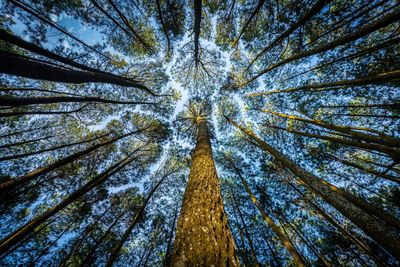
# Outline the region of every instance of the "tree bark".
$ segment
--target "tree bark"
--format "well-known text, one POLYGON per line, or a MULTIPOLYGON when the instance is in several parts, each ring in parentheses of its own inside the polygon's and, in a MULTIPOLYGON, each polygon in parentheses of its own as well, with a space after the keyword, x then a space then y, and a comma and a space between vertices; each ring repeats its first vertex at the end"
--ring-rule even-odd
POLYGON ((192 163, 190 171, 189 180, 185 192, 181 212, 178 222, 174 247, 173 266, 177 267, 190 266, 239 266, 239 262, 235 251, 235 246, 228 223, 227 217, 224 210, 220 186, 213 158, 209 134, 206 120, 202 117, 196 118, 197 132, 197 143, 192 155, 192 163))
POLYGON ((71 69, 64 68, 60 66, 56 66, 39 60, 7 52, 1 52, 0 71, 2 73, 33 79, 76 84, 87 83, 93 82, 94 83, 105 83, 128 87, 135 87, 145 91, 151 95, 155 95, 150 89, 136 81, 128 80, 124 78, 116 76, 106 75, 101 73, 95 72, 80 71, 71 69))
POLYGON ((244 134, 254 141, 257 146, 269 153, 285 166, 314 192, 321 196, 324 200, 335 208, 362 230, 397 259, 400 260, 400 244, 398 241, 400 237, 396 229, 400 224, 399 220, 388 213, 373 205, 364 201, 349 193, 310 173, 306 171, 297 165, 290 159, 254 134, 253 132, 238 124, 227 117, 225 117, 229 122, 240 130, 244 134))

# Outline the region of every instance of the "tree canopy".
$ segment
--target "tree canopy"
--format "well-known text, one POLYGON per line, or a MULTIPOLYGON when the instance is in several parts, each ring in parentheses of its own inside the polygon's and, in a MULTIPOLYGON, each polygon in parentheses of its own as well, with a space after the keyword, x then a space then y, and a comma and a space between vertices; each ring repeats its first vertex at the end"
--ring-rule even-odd
POLYGON ((280 1, 194 0, 63 0, 0 0, 0 266, 230 266, 399 266, 400 262, 400 9, 398 0, 284 0, 280 1))

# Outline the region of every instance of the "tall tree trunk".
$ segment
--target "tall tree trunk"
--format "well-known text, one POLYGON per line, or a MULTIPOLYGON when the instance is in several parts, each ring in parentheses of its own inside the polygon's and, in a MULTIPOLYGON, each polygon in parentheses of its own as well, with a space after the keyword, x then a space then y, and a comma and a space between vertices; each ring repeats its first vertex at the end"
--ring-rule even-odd
POLYGON ((322 44, 319 46, 306 51, 295 54, 272 65, 264 69, 259 72, 254 76, 242 84, 238 85, 239 88, 243 87, 249 84, 261 76, 283 65, 302 58, 321 53, 345 44, 356 40, 365 36, 375 31, 385 27, 400 20, 400 10, 395 10, 397 11, 392 12, 384 17, 364 26, 356 31, 349 34, 336 39, 334 41, 322 44))
POLYGON ((276 38, 267 46, 260 52, 256 55, 252 61, 251 61, 246 69, 246 71, 265 53, 276 45, 287 37, 297 29, 303 25, 316 14, 321 11, 322 8, 328 4, 332 0, 317 0, 317 2, 305 13, 294 23, 285 31, 276 38))
POLYGON ((323 128, 335 131, 346 134, 352 137, 361 141, 365 141, 387 146, 387 147, 391 148, 400 147, 400 139, 395 137, 390 136, 382 132, 376 131, 374 130, 375 135, 371 135, 370 133, 362 132, 363 131, 371 131, 371 129, 365 128, 360 128, 348 126, 344 126, 332 124, 322 120, 308 119, 293 115, 288 115, 270 110, 262 109, 261 112, 269 113, 278 116, 282 118, 291 119, 298 121, 304 122, 310 124, 323 128))
POLYGON ((400 38, 396 38, 388 40, 384 41, 379 41, 379 43, 371 47, 366 48, 354 53, 340 57, 330 61, 326 62, 324 62, 316 66, 283 79, 282 81, 286 81, 294 78, 309 72, 326 67, 333 64, 347 60, 357 58, 363 55, 365 55, 382 49, 393 45, 397 45, 400 41, 400 38))
POLYGON ((303 86, 281 90, 271 90, 273 91, 255 93, 247 94, 246 97, 252 97, 282 93, 289 93, 302 91, 303 92, 318 92, 326 90, 341 90, 346 88, 350 88, 355 86, 359 86, 373 84, 380 84, 398 81, 400 80, 400 70, 391 71, 372 75, 370 75, 355 79, 347 80, 343 80, 332 82, 323 83, 317 84, 311 84, 303 86))
POLYGON ((145 91, 150 94, 155 95, 152 91, 142 84, 137 81, 130 80, 122 77, 107 75, 96 72, 80 71, 66 68, 32 58, 19 55, 7 52, 1 52, 0 55, 2 59, 0 62, 0 72, 8 74, 32 79, 77 84, 93 82, 94 83, 105 83, 128 87, 135 87, 145 91))
POLYGON ((254 204, 261 214, 264 220, 271 229, 274 232, 288 252, 292 255, 295 265, 299 267, 303 267, 307 266, 306 262, 304 261, 302 256, 297 250, 287 235, 283 232, 281 227, 277 225, 269 215, 265 211, 260 203, 256 198, 252 192, 248 184, 242 175, 240 171, 232 161, 230 158, 226 157, 229 163, 237 175, 240 179, 244 187, 250 198, 254 204))
POLYGON ((258 267, 259 266, 256 255, 252 240, 248 231, 246 222, 245 221, 243 217, 243 215, 241 211, 239 202, 238 202, 231 186, 230 187, 230 191, 236 207, 236 209, 238 212, 241 223, 242 223, 244 232, 246 236, 246 238, 249 244, 250 249, 253 262, 254 266, 258 267))
POLYGON ((256 7, 253 11, 250 16, 247 20, 245 24, 242 28, 238 36, 235 40, 232 45, 232 47, 235 47, 242 36, 247 28, 250 24, 253 19, 260 11, 265 2, 265 0, 258 0, 257 6, 256 7))
POLYGON ((202 10, 202 0, 194 0, 194 16, 195 14, 194 23, 194 54, 195 66, 197 67, 200 61, 199 54, 199 48, 200 50, 199 44, 199 40, 201 28, 202 10))
POLYGON ((400 229, 399 227, 400 223, 398 219, 378 207, 361 199, 308 172, 297 165, 290 159, 257 136, 251 131, 233 121, 227 117, 225 117, 231 124, 240 129, 242 133, 249 137, 258 146, 265 151, 269 153, 276 159, 283 164, 295 175, 313 191, 323 198, 326 202, 330 204, 361 229, 369 236, 399 260, 400 258, 400 244, 398 241, 400 237, 396 229, 400 229))
POLYGON ((49 58, 65 64, 85 71, 94 72, 102 74, 106 76, 110 76, 114 78, 120 79, 124 79, 133 82, 138 82, 127 78, 123 77, 110 73, 105 72, 85 65, 74 61, 73 60, 59 55, 36 45, 34 43, 28 42, 12 34, 5 30, 0 29, 0 39, 6 42, 17 46, 32 52, 49 58))
POLYGON ((208 128, 206 120, 202 117, 196 118, 197 132, 197 143, 192 155, 192 161, 188 183, 185 192, 180 216, 178 222, 174 247, 173 266, 177 267, 186 266, 239 266, 239 262, 235 251, 235 246, 228 223, 227 217, 224 210, 220 186, 213 158, 208 128))
POLYGON ((48 97, 50 96, 40 97, 13 97, 5 96, 0 98, 0 106, 16 106, 35 105, 40 104, 63 103, 72 103, 89 102, 106 103, 117 104, 138 105, 142 104, 149 105, 155 105, 155 103, 139 101, 121 101, 115 100, 105 99, 98 97, 84 97, 62 96, 56 96, 48 97))
POLYGON ((134 152, 125 158, 117 163, 113 165, 97 176, 69 195, 58 204, 24 225, 20 227, 12 233, 3 238, 0 242, 0 255, 2 255, 24 238, 26 236, 35 230, 35 228, 39 226, 46 221, 51 217, 66 207, 70 204, 77 200, 97 186, 101 184, 107 180, 111 176, 116 173, 128 164, 132 162, 135 158, 131 156, 134 152))
POLYGON ((334 227, 338 230, 347 238, 357 246, 357 248, 364 252, 376 262, 378 266, 387 266, 374 252, 372 248, 365 244, 355 236, 352 234, 341 225, 338 223, 329 215, 321 208, 316 204, 305 196, 299 189, 288 180, 285 181, 287 181, 289 186, 293 188, 301 197, 302 195, 302 200, 315 210, 334 227))
POLYGON ((115 142, 130 135, 137 133, 143 130, 143 129, 123 135, 102 143, 94 145, 88 148, 58 160, 48 165, 41 167, 30 172, 26 174, 4 182, 0 184, 0 193, 3 193, 12 189, 20 185, 26 184, 36 178, 53 170, 57 168, 65 165, 72 162, 81 157, 86 155, 99 148, 115 142))
POLYGON ((178 210, 179 206, 177 203, 175 210, 170 232, 169 233, 166 250, 165 257, 163 265, 165 267, 167 267, 171 265, 171 260, 172 256, 171 249, 172 241, 174 236, 173 236, 175 229, 176 222, 178 215, 178 210))

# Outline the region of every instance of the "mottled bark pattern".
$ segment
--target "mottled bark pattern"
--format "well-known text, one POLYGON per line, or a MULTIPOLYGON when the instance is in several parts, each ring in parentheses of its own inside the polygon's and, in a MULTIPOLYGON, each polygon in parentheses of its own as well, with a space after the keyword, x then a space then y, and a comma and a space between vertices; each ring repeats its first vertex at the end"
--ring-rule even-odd
POLYGON ((235 251, 235 247, 227 220, 223 205, 219 181, 213 159, 207 124, 205 118, 199 118, 196 120, 198 129, 196 146, 192 156, 192 163, 187 187, 185 192, 180 216, 178 222, 174 247, 173 266, 240 266, 235 251))

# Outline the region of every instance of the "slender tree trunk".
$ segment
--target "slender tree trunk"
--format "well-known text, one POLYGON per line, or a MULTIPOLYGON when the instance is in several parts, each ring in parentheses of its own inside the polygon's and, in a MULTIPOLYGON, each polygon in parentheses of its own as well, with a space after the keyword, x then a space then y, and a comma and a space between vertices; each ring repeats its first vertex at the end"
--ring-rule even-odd
POLYGON ((332 1, 330 0, 317 0, 317 2, 306 12, 294 23, 285 31, 280 35, 276 38, 267 46, 260 52, 256 55, 252 61, 251 61, 245 71, 249 70, 252 65, 264 54, 279 43, 286 38, 297 29, 303 25, 310 19, 319 12, 322 11, 320 10, 332 1))
POLYGON ((172 256, 171 249, 172 242, 174 235, 173 236, 175 229, 176 222, 178 215, 178 205, 176 205, 176 208, 174 214, 173 221, 171 227, 171 231, 170 231, 166 249, 165 257, 163 265, 165 267, 169 267, 171 264, 171 260, 172 256))
POLYGON ((168 31, 167 29, 164 21, 162 12, 161 7, 160 0, 156 0, 157 10, 159 19, 162 26, 163 31, 165 36, 167 40, 167 54, 169 54, 171 49, 171 45, 169 36, 168 31))
POLYGON ((55 136, 46 136, 44 137, 37 138, 29 140, 28 140, 12 143, 10 143, 6 145, 1 145, 0 148, 5 149, 3 148, 8 148, 16 146, 20 146, 23 145, 37 142, 42 140, 46 140, 51 138, 55 136))
POLYGON ((105 83, 128 87, 135 87, 143 90, 150 94, 155 95, 152 91, 145 86, 136 81, 130 80, 116 76, 106 75, 101 73, 95 72, 80 71, 66 68, 31 58, 7 52, 1 52, 0 55, 2 59, 0 62, 0 72, 12 75, 34 79, 77 84, 94 82, 92 83, 105 83))
POLYGON ((12 97, 6 96, 4 97, 0 97, 0 106, 21 106, 30 105, 43 104, 62 103, 85 102, 111 103, 114 104, 129 104, 138 105, 140 104, 155 105, 155 103, 139 101, 122 101, 105 99, 98 97, 77 97, 69 96, 37 97, 12 97))
POLYGON ((126 210, 125 210, 121 212, 114 221, 107 229, 105 233, 100 237, 90 249, 86 257, 82 261, 80 265, 82 267, 89 265, 87 264, 92 264, 93 258, 94 258, 94 254, 100 245, 107 236, 112 229, 126 213, 126 210))
POLYGON ((245 24, 242 28, 239 35, 235 40, 232 45, 232 47, 235 47, 242 36, 247 28, 250 24, 253 19, 260 11, 265 2, 265 0, 258 0, 257 6, 256 7, 247 20, 245 24))
POLYGON ((46 221, 51 217, 87 193, 97 186, 105 181, 111 176, 116 173, 124 167, 135 159, 131 157, 132 154, 115 164, 100 174, 72 193, 64 199, 58 204, 24 225, 20 227, 12 233, 5 237, 0 241, 0 255, 2 255, 24 238, 26 236, 35 230, 35 228, 39 226, 46 221))
POLYGON ((131 82, 138 82, 133 80, 110 73, 105 72, 85 65, 74 61, 68 58, 64 57, 45 49, 38 46, 32 43, 26 41, 12 34, 5 30, 0 29, 0 39, 6 42, 17 46, 32 52, 49 58, 65 64, 82 70, 102 74, 106 76, 110 76, 114 79, 124 79, 131 82))
POLYGON ((298 188, 288 181, 288 185, 294 189, 302 198, 307 204, 315 210, 326 220, 333 226, 338 230, 347 238, 356 245, 359 249, 365 253, 370 257, 376 262, 378 266, 387 266, 374 252, 370 247, 365 244, 356 237, 347 231, 343 226, 338 223, 322 209, 316 204, 306 197, 298 188))
POLYGON ((195 15, 194 24, 194 55, 195 65, 197 68, 200 61, 199 54, 199 40, 201 28, 202 10, 202 0, 194 0, 194 11, 195 15))
POLYGON ((197 143, 192 155, 192 163, 190 171, 189 180, 185 192, 180 216, 178 222, 174 247, 173 266, 177 267, 190 266, 239 266, 239 262, 236 255, 234 241, 232 237, 224 209, 219 182, 213 158, 209 134, 206 120, 202 117, 196 118, 197 132, 197 143))
POLYGON ((20 185, 26 184, 36 178, 53 170, 57 168, 65 165, 72 162, 81 157, 90 153, 95 150, 99 148, 115 142, 123 138, 136 133, 143 131, 143 129, 137 131, 129 133, 102 143, 95 145, 66 157, 58 160, 48 165, 41 167, 30 172, 26 174, 0 184, 0 193, 3 193, 12 189, 20 185))
POLYGON ((319 84, 311 84, 298 87, 285 89, 281 90, 272 90, 267 92, 251 93, 246 95, 246 97, 251 97, 264 96, 274 94, 285 93, 300 92, 319 92, 325 90, 341 90, 346 88, 350 88, 355 86, 359 86, 373 84, 381 84, 385 83, 394 82, 400 80, 400 70, 393 70, 395 71, 386 72, 367 76, 355 79, 349 80, 342 80, 334 82, 323 83, 319 84))
POLYGON ((323 153, 325 154, 339 162, 340 162, 348 166, 350 166, 358 169, 366 173, 371 174, 378 177, 382 177, 383 178, 397 183, 400 184, 400 177, 397 177, 392 175, 386 174, 376 171, 373 169, 366 167, 363 166, 347 160, 339 158, 333 155, 327 153, 323 153))
POLYGON ((69 33, 57 24, 50 19, 46 17, 41 14, 36 10, 34 8, 30 7, 24 3, 22 3, 18 0, 9 0, 9 2, 25 11, 26 12, 32 15, 38 19, 51 27, 56 29, 60 32, 66 35, 70 38, 74 40, 90 50, 96 53, 109 60, 112 60, 109 57, 100 51, 96 49, 69 33))
POLYGON ((127 18, 123 14, 117 6, 112 0, 108 0, 108 1, 115 10, 120 18, 132 33, 137 40, 142 44, 144 48, 151 52, 154 52, 150 45, 148 45, 144 39, 132 28, 131 24, 127 18))
POLYGON ((343 56, 327 62, 325 62, 316 66, 301 72, 293 75, 287 78, 284 78, 283 81, 286 81, 294 78, 309 72, 312 71, 326 67, 330 65, 350 59, 358 58, 359 57, 387 47, 389 47, 393 45, 397 45, 400 41, 400 38, 396 38, 394 39, 389 40, 382 42, 380 41, 378 44, 373 46, 348 55, 343 56))
POLYGON ((336 39, 331 42, 322 44, 319 46, 303 52, 298 53, 280 61, 264 69, 259 72, 254 76, 242 84, 238 85, 239 87, 243 87, 249 84, 261 76, 283 65, 299 59, 324 52, 337 47, 344 44, 354 41, 367 35, 375 31, 385 27, 400 20, 400 10, 397 10, 386 15, 382 18, 371 23, 366 25, 358 30, 349 34, 336 39))
POLYGON ((360 131, 370 131, 370 129, 364 128, 356 128, 348 126, 335 125, 322 120, 308 119, 292 115, 288 115, 272 111, 272 110, 263 109, 260 111, 267 113, 273 114, 282 118, 291 119, 298 121, 304 122, 310 124, 330 130, 332 130, 349 135, 350 136, 361 141, 365 141, 374 143, 386 146, 390 148, 400 147, 400 139, 385 134, 385 133, 377 131, 373 131, 376 135, 372 135, 368 133, 362 132, 360 131))
POLYGON ((273 156, 284 165, 295 175, 313 191, 323 198, 326 202, 330 204, 361 229, 369 236, 394 256, 395 258, 400 259, 400 244, 398 241, 400 237, 396 229, 400 225, 399 220, 390 214, 371 204, 366 202, 318 177, 306 171, 297 165, 290 159, 262 140, 251 131, 243 127, 226 117, 229 122, 243 132, 247 136, 254 141, 256 145, 273 156))
POLYGON ((69 259, 73 254, 75 251, 92 231, 93 231, 95 227, 102 219, 113 207, 113 205, 110 205, 102 214, 86 227, 85 228, 74 241, 69 252, 65 258, 63 258, 61 264, 59 265, 60 267, 68 265, 67 264, 69 259))
POLYGON ((296 266, 303 267, 307 266, 306 262, 304 262, 302 255, 298 252, 289 238, 282 230, 265 211, 262 206, 256 198, 252 192, 248 184, 245 180, 241 174, 239 170, 235 165, 230 159, 226 157, 234 171, 240 179, 246 191, 254 204, 261 214, 264 220, 271 229, 274 232, 288 252, 292 255, 294 262, 296 266))
POLYGON ((110 255, 105 266, 107 267, 111 267, 114 263, 117 258, 122 247, 131 234, 132 231, 142 217, 145 211, 147 205, 153 195, 156 191, 157 189, 162 183, 171 173, 167 173, 169 174, 165 174, 151 190, 148 194, 146 198, 140 208, 132 219, 128 227, 121 238, 115 243, 113 247, 110 255))
POLYGON ((362 142, 355 140, 346 139, 323 135, 315 134, 304 132, 289 129, 276 126, 269 126, 269 127, 282 130, 302 136, 324 140, 326 140, 337 143, 351 146, 366 150, 372 150, 384 153, 385 154, 392 158, 394 162, 398 162, 400 158, 400 150, 377 144, 372 143, 362 142))
POLYGON ((41 154, 47 152, 65 148, 73 146, 87 143, 92 142, 101 138, 105 137, 108 134, 104 134, 102 135, 97 137, 82 141, 76 142, 71 143, 54 147, 44 149, 30 152, 19 154, 17 154, 9 156, 5 156, 0 158, 0 162, 3 161, 14 160, 22 158, 27 157, 34 155, 41 154))
POLYGON ((234 192, 233 191, 231 185, 230 188, 231 194, 235 204, 237 210, 239 215, 240 220, 243 226, 244 232, 248 241, 250 249, 253 262, 254 266, 258 267, 259 266, 256 255, 252 240, 248 231, 246 223, 243 217, 242 213, 240 209, 240 205, 237 200, 234 192))

